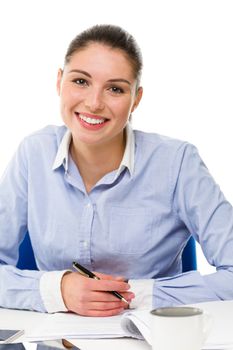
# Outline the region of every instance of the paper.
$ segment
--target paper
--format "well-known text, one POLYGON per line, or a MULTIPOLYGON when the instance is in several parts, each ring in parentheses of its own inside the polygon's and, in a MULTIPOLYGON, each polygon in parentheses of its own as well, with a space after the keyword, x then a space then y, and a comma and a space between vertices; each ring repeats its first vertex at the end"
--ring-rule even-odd
POLYGON ((87 317, 81 316, 74 314, 56 313, 58 314, 48 315, 48 317, 42 325, 35 328, 26 334, 28 340, 32 341, 37 340, 67 338, 102 338, 121 337, 125 336, 125 333, 121 327, 120 322, 122 316, 102 317, 87 317))

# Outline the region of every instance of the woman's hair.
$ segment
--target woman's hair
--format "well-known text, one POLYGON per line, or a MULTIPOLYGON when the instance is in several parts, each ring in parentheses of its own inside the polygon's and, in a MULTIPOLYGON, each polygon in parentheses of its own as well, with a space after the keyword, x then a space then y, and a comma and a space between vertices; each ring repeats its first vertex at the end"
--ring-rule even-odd
POLYGON ((134 75, 137 82, 137 87, 139 86, 142 68, 142 58, 141 51, 133 36, 120 27, 113 25, 96 25, 91 27, 77 35, 72 41, 69 46, 65 56, 65 64, 69 63, 72 56, 76 52, 85 48, 90 44, 95 43, 100 43, 110 47, 111 48, 120 50, 124 53, 131 63, 134 75))

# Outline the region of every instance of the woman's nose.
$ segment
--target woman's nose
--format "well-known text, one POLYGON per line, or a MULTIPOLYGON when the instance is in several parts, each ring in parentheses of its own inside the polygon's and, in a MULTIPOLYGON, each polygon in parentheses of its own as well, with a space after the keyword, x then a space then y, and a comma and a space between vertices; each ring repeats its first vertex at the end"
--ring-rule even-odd
POLYGON ((91 112, 95 112, 99 110, 101 110, 100 111, 104 109, 104 104, 103 97, 101 93, 102 92, 96 91, 89 91, 88 95, 86 96, 85 103, 85 107, 87 107, 91 112))

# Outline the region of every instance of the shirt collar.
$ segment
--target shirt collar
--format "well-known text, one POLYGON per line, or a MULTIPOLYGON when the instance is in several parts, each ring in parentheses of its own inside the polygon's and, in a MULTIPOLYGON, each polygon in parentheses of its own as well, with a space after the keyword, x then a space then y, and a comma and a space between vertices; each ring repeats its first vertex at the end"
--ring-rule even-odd
POLYGON ((134 165, 135 142, 135 138, 133 130, 129 123, 126 126, 126 145, 123 157, 119 167, 115 178, 117 178, 120 173, 125 169, 123 168, 128 168, 129 171, 131 176, 133 175, 134 165))
MULTIPOLYGON (((135 143, 135 139, 133 130, 130 125, 129 122, 126 126, 126 145, 123 157, 119 167, 116 174, 115 178, 125 169, 123 168, 128 168, 129 171, 131 176, 132 176, 134 168, 134 161, 135 143)), ((64 166, 66 173, 68 170, 68 164, 69 148, 71 140, 72 135, 69 129, 68 128, 64 135, 58 148, 58 149, 53 165, 52 170, 56 169, 62 165, 64 166)))
POLYGON ((52 170, 54 170, 61 166, 62 165, 64 165, 65 170, 67 173, 68 167, 68 160, 69 148, 71 140, 71 133, 69 129, 68 128, 64 135, 58 148, 58 149, 53 165, 52 170))

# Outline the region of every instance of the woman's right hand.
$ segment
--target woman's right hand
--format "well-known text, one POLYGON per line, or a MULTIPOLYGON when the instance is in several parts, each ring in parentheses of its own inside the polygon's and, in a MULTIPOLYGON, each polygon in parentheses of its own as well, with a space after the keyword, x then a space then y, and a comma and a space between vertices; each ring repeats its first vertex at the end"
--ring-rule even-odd
POLYGON ((83 316, 112 316, 120 313, 130 306, 107 291, 118 291, 129 303, 134 297, 134 293, 129 291, 130 285, 125 281, 123 277, 115 277, 110 275, 99 273, 95 273, 100 279, 98 280, 89 278, 82 275, 78 272, 69 272, 63 275, 61 283, 61 291, 64 302, 68 310, 83 316))

